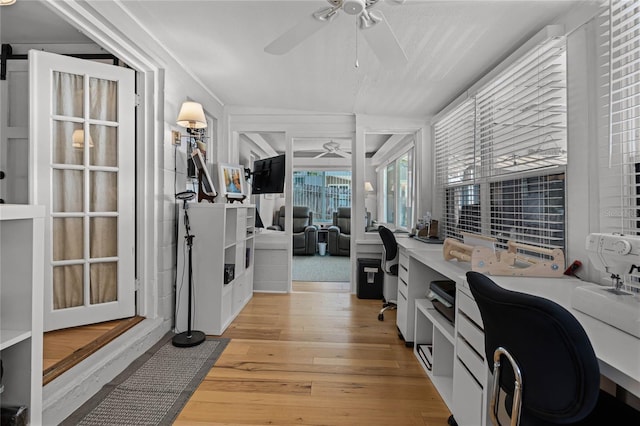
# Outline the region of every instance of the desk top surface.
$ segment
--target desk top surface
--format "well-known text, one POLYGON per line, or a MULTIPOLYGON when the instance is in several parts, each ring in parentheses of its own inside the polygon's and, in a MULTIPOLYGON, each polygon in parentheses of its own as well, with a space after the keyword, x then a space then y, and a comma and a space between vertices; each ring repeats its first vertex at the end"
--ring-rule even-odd
MULTIPOLYGON (((554 278, 498 276, 491 276, 491 279, 504 288, 527 293, 547 298, 556 302, 571 312, 583 326, 590 339, 595 352, 600 362, 601 373, 616 382, 635 395, 640 397, 640 339, 633 336, 592 317, 572 308, 571 303, 572 292, 577 286, 594 284, 570 277, 554 278)), ((468 262, 448 261, 444 260, 441 245, 430 245, 408 238, 397 238, 398 244, 412 260, 417 261, 456 282, 461 291, 471 295, 465 275, 472 268, 468 262)))

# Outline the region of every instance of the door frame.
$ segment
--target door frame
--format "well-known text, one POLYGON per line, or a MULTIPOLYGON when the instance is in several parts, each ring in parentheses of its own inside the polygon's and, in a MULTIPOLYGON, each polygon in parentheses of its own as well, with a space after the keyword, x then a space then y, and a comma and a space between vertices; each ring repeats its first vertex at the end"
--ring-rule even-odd
POLYGON ((96 43, 106 48, 109 52, 123 61, 136 71, 136 85, 137 101, 135 130, 136 134, 136 199, 135 203, 136 239, 136 314, 151 319, 158 317, 158 290, 157 279, 158 263, 158 235, 159 209, 154 198, 158 187, 160 169, 158 158, 162 153, 162 144, 157 143, 157 136, 163 133, 164 74, 161 68, 145 54, 139 46, 131 45, 112 30, 92 17, 92 6, 79 4, 74 1, 64 2, 44 0, 46 4, 72 25, 80 30, 96 43))

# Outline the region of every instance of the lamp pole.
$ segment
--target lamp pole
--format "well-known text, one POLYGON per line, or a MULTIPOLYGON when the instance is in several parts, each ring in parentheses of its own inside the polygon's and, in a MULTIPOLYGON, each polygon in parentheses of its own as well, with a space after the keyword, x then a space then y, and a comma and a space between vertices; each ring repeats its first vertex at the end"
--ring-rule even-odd
POLYGON ((176 199, 183 201, 184 217, 185 230, 186 232, 185 238, 188 248, 188 304, 187 331, 175 335, 172 340, 173 345, 177 347, 192 347, 201 344, 205 339, 205 334, 200 331, 192 330, 191 326, 192 320, 192 302, 193 274, 192 270, 193 266, 192 254, 193 244, 193 240, 195 236, 190 233, 190 229, 188 213, 188 205, 187 201, 193 199, 196 194, 194 191, 186 191, 176 194, 176 199))

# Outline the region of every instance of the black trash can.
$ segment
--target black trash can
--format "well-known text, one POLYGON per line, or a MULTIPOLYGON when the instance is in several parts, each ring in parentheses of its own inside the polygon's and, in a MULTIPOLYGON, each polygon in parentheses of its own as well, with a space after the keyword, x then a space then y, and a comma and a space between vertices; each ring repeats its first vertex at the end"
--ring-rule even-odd
POLYGON ((381 267, 381 259, 360 258, 357 260, 358 274, 357 297, 361 299, 383 299, 383 285, 384 273, 381 267))

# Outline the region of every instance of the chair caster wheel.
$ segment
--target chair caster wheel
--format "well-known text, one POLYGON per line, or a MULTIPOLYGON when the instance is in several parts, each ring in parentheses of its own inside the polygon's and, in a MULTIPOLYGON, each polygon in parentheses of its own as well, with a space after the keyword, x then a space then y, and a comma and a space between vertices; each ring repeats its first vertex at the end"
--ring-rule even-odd
POLYGON ((451 415, 448 419, 447 421, 448 425, 453 426, 457 426, 457 422, 455 420, 453 415, 451 415))
POLYGON ((384 320, 384 316, 382 313, 378 315, 378 319, 379 321, 383 321, 384 320))

